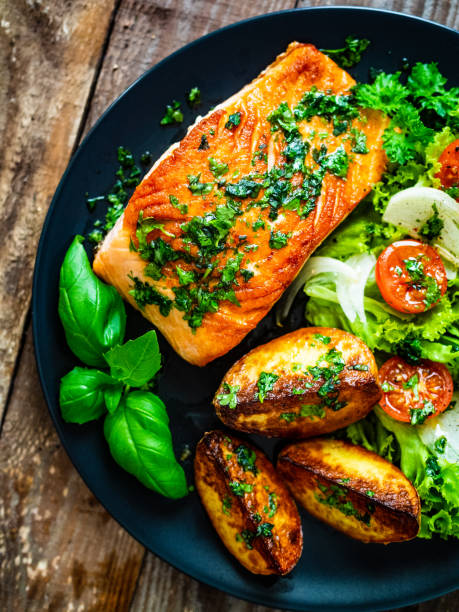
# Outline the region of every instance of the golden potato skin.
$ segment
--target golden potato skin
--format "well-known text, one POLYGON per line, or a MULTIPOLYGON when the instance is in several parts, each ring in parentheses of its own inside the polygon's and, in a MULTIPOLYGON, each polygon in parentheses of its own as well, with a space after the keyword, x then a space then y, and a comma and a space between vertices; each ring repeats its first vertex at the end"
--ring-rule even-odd
POLYGON ((341 440, 318 438, 292 444, 283 449, 278 458, 277 469, 299 503, 313 515, 353 538, 366 542, 384 543, 405 541, 414 538, 419 531, 421 510, 419 496, 413 485, 399 469, 375 453, 341 440))
POLYGON ((245 568, 256 574, 273 574, 284 575, 291 571, 301 556, 303 541, 302 529, 299 514, 293 498, 272 465, 263 453, 246 442, 225 434, 221 431, 212 431, 205 434, 198 444, 194 463, 196 488, 215 529, 227 548, 245 568), (238 450, 244 446, 249 453, 254 452, 256 457, 254 462, 256 474, 249 468, 245 470, 239 459, 238 450), (271 525, 272 537, 260 535, 247 540, 253 548, 248 547, 241 534, 255 534, 258 527, 266 524, 271 525), (234 493, 229 484, 240 482, 252 488, 241 496, 234 493), (273 507, 273 500, 277 507, 273 507))
POLYGON ((381 397, 376 364, 372 352, 360 339, 345 331, 332 328, 312 327, 300 329, 275 339, 252 350, 235 363, 223 379, 213 401, 218 417, 229 427, 242 431, 277 437, 305 438, 327 433, 346 426, 366 416, 381 397), (336 387, 338 402, 346 402, 345 406, 339 409, 328 406, 318 394, 325 381, 323 377, 316 379, 305 370, 309 366, 313 366, 332 349, 339 351, 346 365, 338 375, 339 383, 336 387), (257 380, 262 372, 274 373, 279 377, 261 404, 258 398, 257 380), (238 387, 236 408, 221 404, 221 398, 228 390, 228 386, 238 387), (319 415, 310 415, 312 404, 319 415), (365 370, 352 369, 357 366, 369 369, 365 370), (329 342, 324 342, 321 338, 325 337, 329 342))

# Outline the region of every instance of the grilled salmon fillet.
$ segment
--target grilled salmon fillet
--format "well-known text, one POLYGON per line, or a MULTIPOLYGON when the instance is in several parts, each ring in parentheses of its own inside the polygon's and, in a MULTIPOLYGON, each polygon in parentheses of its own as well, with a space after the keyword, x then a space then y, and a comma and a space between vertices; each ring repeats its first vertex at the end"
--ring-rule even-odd
POLYGON ((309 256, 327 236, 355 207, 381 177, 386 160, 382 145, 382 134, 387 124, 386 118, 377 111, 349 109, 348 96, 356 81, 312 45, 295 42, 251 83, 195 123, 181 142, 170 147, 154 165, 133 194, 123 215, 106 237, 94 260, 93 269, 159 329, 177 352, 190 363, 201 366, 226 353, 240 342, 266 314, 296 276, 309 256))

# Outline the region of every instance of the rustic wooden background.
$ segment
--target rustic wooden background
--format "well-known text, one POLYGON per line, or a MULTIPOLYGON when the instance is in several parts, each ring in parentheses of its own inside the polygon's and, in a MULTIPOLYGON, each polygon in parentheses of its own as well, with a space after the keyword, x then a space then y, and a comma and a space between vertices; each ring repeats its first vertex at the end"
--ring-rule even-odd
MULTIPOLYGON (((459 0, 383 0, 353 1, 237 0, 0 0, 0 433, 0 611, 70 610, 180 612, 222 611, 267 612, 267 608, 246 603, 196 582, 156 558, 128 535, 99 504, 81 480, 63 450, 51 422, 40 389, 33 352, 30 317, 31 283, 35 253, 45 214, 59 180, 75 148, 104 109, 139 75, 176 49, 206 33, 249 16, 297 6, 347 4, 379 7, 419 15, 456 28, 459 24, 459 0)), ((459 593, 408 608, 412 612, 453 612, 459 609, 459 593)))

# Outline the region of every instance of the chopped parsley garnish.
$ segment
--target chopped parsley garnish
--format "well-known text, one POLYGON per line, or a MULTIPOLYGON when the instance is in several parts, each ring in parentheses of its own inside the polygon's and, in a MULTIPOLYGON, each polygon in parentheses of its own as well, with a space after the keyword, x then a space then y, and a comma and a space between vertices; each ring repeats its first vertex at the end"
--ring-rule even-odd
POLYGON ((331 341, 331 337, 323 335, 319 333, 314 333, 313 337, 317 340, 326 345, 330 343, 331 341))
POLYGON ((260 537, 258 536, 267 537, 272 537, 272 530, 274 526, 273 524, 269 523, 266 522, 259 525, 256 532, 255 537, 260 537))
POLYGON ((177 208, 183 216, 184 215, 188 213, 188 205, 186 204, 180 204, 180 203, 177 197, 172 195, 169 195, 169 200, 173 207, 177 208))
POLYGON ((232 386, 225 382, 223 384, 223 389, 224 393, 218 395, 217 398, 218 401, 221 406, 227 406, 231 409, 235 409, 237 405, 237 394, 240 389, 240 386, 232 386))
POLYGON ((260 214, 255 222, 253 222, 252 227, 253 231, 257 231, 259 229, 265 229, 266 226, 265 223, 264 219, 263 219, 260 214))
POLYGON ((174 100, 171 104, 166 106, 166 111, 164 116, 159 123, 162 125, 168 125, 176 123, 181 123, 183 120, 183 114, 180 109, 182 105, 178 101, 174 100))
POLYGON ((298 417, 299 416, 298 413, 290 412, 286 412, 280 414, 279 418, 286 421, 287 423, 291 423, 295 421, 298 417))
POLYGON ((442 479, 441 474, 442 470, 436 458, 432 455, 427 458, 425 465, 426 471, 427 476, 430 476, 433 480, 438 482, 442 479))
POLYGON ((196 86, 192 88, 188 94, 187 99, 190 105, 193 106, 200 104, 201 100, 201 94, 200 89, 196 86))
POLYGON ((429 241, 430 241, 439 236, 444 226, 444 221, 440 218, 436 204, 434 203, 432 207, 433 211, 432 215, 423 225, 419 230, 419 234, 424 237, 429 241))
POLYGON ((243 178, 237 183, 230 183, 226 184, 225 190, 225 194, 230 196, 239 198, 243 199, 248 197, 255 198, 257 197, 262 187, 262 184, 248 178, 243 178))
POLYGON ((239 445, 236 449, 237 463, 242 467, 244 472, 250 471, 256 476, 259 471, 255 464, 256 462, 256 455, 255 451, 243 445, 239 445))
POLYGON ((316 365, 307 367, 307 372, 313 377, 313 381, 323 379, 324 381, 317 392, 326 406, 336 411, 344 407, 347 403, 338 401, 339 374, 345 368, 345 362, 343 358, 342 353, 335 348, 332 348, 318 359, 316 365))
POLYGON ((325 418, 325 410, 321 404, 302 404, 299 415, 302 417, 310 417, 312 421, 314 417, 325 418))
POLYGON ((286 102, 282 102, 277 108, 268 115, 267 119, 271 124, 271 131, 274 132, 280 130, 282 130, 288 142, 294 137, 299 135, 299 131, 296 123, 295 116, 286 102))
POLYGON ((320 403, 318 404, 302 404, 299 412, 290 412, 282 413, 279 418, 286 421, 287 423, 291 423, 300 418, 309 418, 314 421, 314 417, 323 418, 325 417, 324 403, 320 403))
POLYGON ((223 498, 222 505, 222 512, 227 515, 230 516, 231 512, 232 502, 231 496, 227 495, 223 498))
POLYGON ((187 177, 189 182, 188 187, 193 195, 204 195, 208 194, 212 191, 214 184, 213 182, 207 183, 200 183, 200 173, 197 175, 188 175, 187 177))
POLYGON ((437 453, 442 454, 446 451, 445 450, 447 444, 447 440, 445 436, 441 436, 436 440, 434 444, 434 448, 437 453))
POLYGON ((351 128, 351 151, 358 154, 365 154, 369 153, 367 146, 367 139, 366 134, 362 131, 355 128, 351 128))
POLYGON ((265 507, 264 510, 265 513, 268 514, 268 518, 272 518, 275 514, 277 511, 277 501, 276 503, 277 494, 274 492, 270 492, 268 496, 268 507, 265 507))
POLYGON ((202 134, 201 137, 200 146, 199 144, 198 150, 207 150, 210 148, 209 145, 207 137, 205 134, 202 134))
POLYGON ((403 260, 408 274, 412 282, 411 284, 414 289, 426 289, 424 300, 425 308, 429 308, 441 298, 441 292, 439 286, 435 278, 424 273, 424 265, 420 257, 403 260))
POLYGON ((224 127, 230 130, 234 130, 240 123, 241 119, 241 112, 237 112, 233 114, 230 114, 227 121, 224 127))
MULTIPOLYGON (((236 535, 236 540, 241 542, 245 542, 247 550, 253 549, 253 540, 258 537, 268 537, 272 538, 273 535, 272 532, 274 525, 270 523, 264 523, 257 525, 256 531, 253 531, 246 529, 236 535)), ((258 522, 256 517, 255 519, 253 514, 251 518, 254 518, 254 522, 258 522)))
POLYGON ((103 201, 105 200, 105 196, 97 196, 95 197, 86 197, 86 203, 90 212, 93 212, 98 201, 103 201))
POLYGON ((416 373, 407 381, 402 383, 402 387, 405 389, 412 389, 415 397, 418 401, 419 397, 419 389, 418 391, 419 377, 417 373, 416 373))
POLYGON ((133 296, 139 308, 143 310, 146 305, 155 305, 159 307, 160 314, 166 318, 169 314, 173 305, 173 301, 158 291, 147 282, 142 282, 138 277, 130 277, 134 284, 133 288, 128 293, 133 296))
POLYGON ((279 376, 271 372, 261 372, 258 379, 257 383, 258 391, 257 396, 260 403, 263 403, 267 395, 267 393, 273 389, 275 384, 279 377, 279 376))
POLYGON ((318 481, 317 484, 321 494, 315 493, 316 500, 323 504, 336 509, 346 516, 351 516, 369 526, 371 519, 371 515, 374 511, 374 505, 367 505, 367 512, 363 513, 359 511, 347 497, 347 489, 338 485, 332 484, 327 486, 318 481))
POLYGON ((251 531, 246 529, 241 532, 236 534, 236 541, 241 542, 245 542, 247 550, 248 549, 249 550, 253 549, 252 542, 254 538, 255 537, 254 532, 251 531))
POLYGON ((414 409, 410 409, 410 423, 413 425, 420 425, 424 423, 428 416, 435 414, 435 407, 433 403, 429 400, 423 400, 424 406, 423 408, 414 409))
POLYGON ((235 481, 233 481, 229 483, 229 487, 232 492, 233 493, 237 496, 242 497, 247 493, 251 493, 253 489, 253 485, 243 482, 235 481))
POLYGON ((320 49, 320 51, 332 58, 341 68, 350 68, 354 66, 359 62, 360 62, 362 53, 366 50, 370 43, 369 39, 359 38, 350 34, 345 40, 344 47, 336 49, 320 49))
POLYGON ((240 273, 244 279, 245 282, 247 282, 254 276, 254 272, 252 270, 244 269, 240 269, 240 273))
POLYGON ((209 168, 215 178, 218 178, 225 174, 230 170, 227 164, 219 161, 219 160, 209 156, 209 168))
POLYGON ((147 151, 143 153, 140 158, 140 161, 143 165, 147 165, 151 164, 152 160, 152 154, 148 151, 147 151))
POLYGON ((268 159, 267 157, 267 153, 265 152, 266 146, 265 144, 261 143, 258 149, 254 154, 251 161, 251 165, 254 166, 257 160, 263 160, 266 164, 268 159))
POLYGON ((270 239, 269 240, 269 244, 270 248, 275 249, 280 249, 286 246, 289 238, 288 234, 283 233, 280 231, 271 231, 270 239))
POLYGON ((120 165, 115 174, 115 183, 108 194, 94 197, 89 197, 86 193, 86 200, 89 211, 93 212, 96 206, 97 202, 107 200, 109 204, 104 221, 98 220, 94 223, 94 229, 88 234, 88 240, 96 244, 102 240, 107 232, 111 230, 122 213, 133 189, 140 182, 141 176, 140 170, 135 164, 132 153, 121 145, 117 150, 117 159, 120 165))
POLYGON ((194 271, 184 270, 179 266, 177 266, 175 270, 178 276, 180 285, 188 285, 192 283, 196 282, 196 277, 194 271))
POLYGON ((343 146, 341 144, 335 151, 327 156, 324 162, 324 166, 330 173, 335 175, 341 178, 346 178, 348 172, 349 164, 349 158, 343 146))

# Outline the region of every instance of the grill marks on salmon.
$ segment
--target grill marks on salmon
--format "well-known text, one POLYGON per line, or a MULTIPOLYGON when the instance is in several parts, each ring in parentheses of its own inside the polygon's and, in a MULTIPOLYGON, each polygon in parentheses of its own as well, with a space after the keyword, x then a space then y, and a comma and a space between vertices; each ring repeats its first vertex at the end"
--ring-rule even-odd
MULTIPOLYGON (((185 270, 195 269, 193 264, 180 260, 167 263, 162 269, 163 277, 157 281, 144 275, 145 262, 129 245, 137 245, 136 233, 140 212, 144 219, 151 217, 164 228, 150 232, 148 240, 162 239, 176 250, 188 249, 191 256, 197 256, 198 246, 185 242, 182 225, 195 217, 202 217, 225 203, 224 186, 204 196, 192 194, 189 188, 189 175, 198 176, 202 184, 216 181, 209 167, 210 157, 228 165, 229 171, 222 177, 231 184, 250 174, 258 176, 285 163, 285 141, 281 131, 272 132, 268 116, 284 101, 293 109, 310 88, 334 94, 348 94, 355 82, 345 71, 311 45, 291 43, 285 52, 253 81, 194 125, 180 143, 171 147, 156 163, 133 194, 124 214, 105 239, 95 258, 94 271, 114 287, 135 307, 139 307, 130 292, 133 286, 132 277, 137 277, 173 301, 175 297, 173 288, 179 285, 175 268, 178 263, 185 270), (229 115, 240 113, 240 123, 232 129, 226 127, 229 115), (189 210, 184 214, 171 204, 171 195, 189 210), (207 138, 208 148, 200 147, 203 135, 207 138)), ((352 154, 349 132, 333 137, 333 125, 320 117, 297 123, 302 137, 318 150, 323 143, 331 154, 342 145, 349 156, 349 168, 345 180, 327 172, 313 210, 304 219, 296 211, 280 208, 276 220, 269 219, 269 208, 247 205, 263 197, 264 189, 255 197, 238 199, 243 214, 237 216, 227 238, 228 249, 219 254, 217 264, 206 280, 216 283, 225 264, 238 250, 245 255, 241 267, 254 274, 246 280, 238 275, 234 295, 239 305, 228 300, 220 301, 217 312, 206 312, 198 329, 193 330, 184 318, 184 312, 172 307, 168 316, 161 315, 157 305, 146 305, 142 310, 143 315, 156 325, 177 352, 190 363, 201 366, 224 354, 239 343, 267 313, 298 273, 310 255, 336 226, 348 215, 381 177, 386 160, 382 145, 382 134, 388 122, 379 112, 366 110, 362 112, 364 120, 353 120, 353 124, 366 135, 367 154, 352 154), (285 246, 276 250, 269 245, 271 232, 289 235, 285 246), (254 231, 253 224, 260 218, 266 225, 254 231), (256 245, 256 250, 246 250, 245 245, 256 245)), ((317 166, 309 152, 304 163, 312 169, 317 166)), ((291 179, 292 185, 300 185, 303 177, 297 172, 291 179)))

